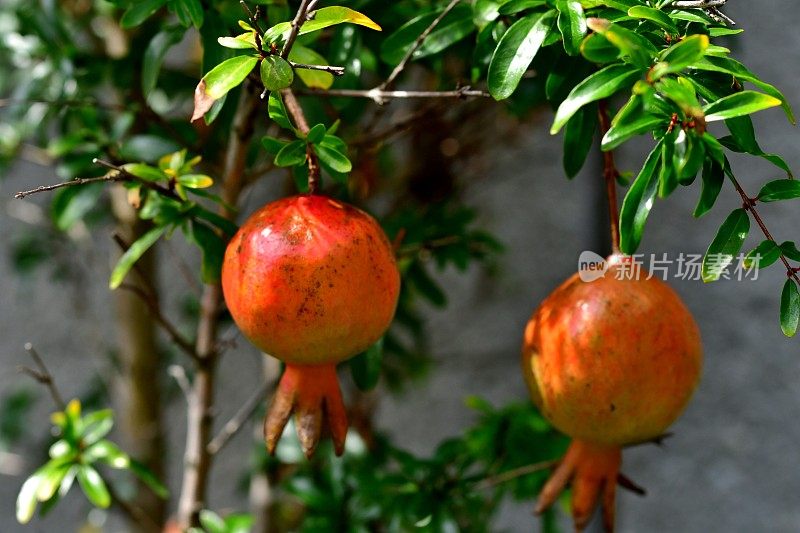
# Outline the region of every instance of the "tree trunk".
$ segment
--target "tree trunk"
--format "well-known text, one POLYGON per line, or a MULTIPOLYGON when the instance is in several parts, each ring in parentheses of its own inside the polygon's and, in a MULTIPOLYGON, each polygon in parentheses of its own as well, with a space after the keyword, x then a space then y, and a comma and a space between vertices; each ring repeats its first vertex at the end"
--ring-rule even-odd
MULTIPOLYGON (((125 448, 135 458, 143 463, 161 479, 164 471, 164 438, 161 420, 160 357, 156 342, 156 324, 146 304, 135 293, 118 289, 114 294, 114 300, 120 372, 114 386, 117 419, 122 432, 125 448)), ((147 226, 137 217, 134 209, 128 204, 126 190, 121 187, 115 187, 112 192, 112 207, 117 220, 117 232, 128 243, 132 243, 147 230, 147 226)), ((163 525, 166 514, 166 503, 140 482, 134 503, 150 516, 155 523, 163 525)), ((151 249, 137 262, 137 268, 129 274, 131 281, 143 287, 140 273, 148 278, 148 282, 156 287, 155 251, 151 249)), ((130 531, 142 532, 149 531, 144 525, 131 523, 130 531)))

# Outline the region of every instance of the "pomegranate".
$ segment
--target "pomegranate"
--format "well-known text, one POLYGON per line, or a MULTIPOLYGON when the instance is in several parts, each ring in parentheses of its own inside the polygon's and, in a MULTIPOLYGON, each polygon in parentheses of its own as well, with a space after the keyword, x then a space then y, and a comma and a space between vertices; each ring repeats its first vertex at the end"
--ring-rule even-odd
POLYGON ((399 294, 400 278, 392 248, 382 229, 373 218, 357 208, 320 195, 299 195, 270 203, 253 214, 242 226, 227 247, 222 270, 223 293, 232 317, 245 336, 262 351, 284 362, 286 366, 265 421, 265 440, 269 452, 273 453, 289 417, 294 410, 298 435, 306 457, 313 455, 322 431, 323 413, 327 419, 337 455, 343 453, 347 420, 336 373, 336 364, 364 351, 384 334, 392 321, 399 294))
POLYGON ((576 530, 583 531, 601 497, 606 530, 613 531, 615 490, 618 480, 627 481, 619 473, 622 446, 654 440, 679 416, 688 402, 699 380, 702 362, 701 340, 695 321, 676 293, 668 285, 642 270, 637 277, 630 258, 616 255, 608 259, 609 268, 603 277, 586 283, 576 273, 558 288, 539 306, 525 329, 522 356, 523 373, 534 403, 555 427, 573 439, 567 453, 541 492, 535 509, 540 514, 553 503, 570 479, 573 487, 572 510, 576 530))

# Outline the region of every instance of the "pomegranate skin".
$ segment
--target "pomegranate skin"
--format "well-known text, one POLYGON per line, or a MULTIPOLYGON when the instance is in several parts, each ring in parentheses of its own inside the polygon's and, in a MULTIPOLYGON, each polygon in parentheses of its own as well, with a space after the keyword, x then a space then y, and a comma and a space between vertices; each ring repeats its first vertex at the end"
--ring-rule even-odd
POLYGON ((702 347, 698 328, 691 314, 674 291, 658 278, 645 279, 648 274, 642 269, 638 279, 617 279, 624 258, 612 256, 609 269, 603 278, 590 282, 583 282, 577 274, 568 279, 541 304, 526 327, 522 357, 523 374, 534 402, 549 421, 562 432, 576 439, 594 444, 619 446, 649 440, 662 434, 683 411, 699 381, 702 364, 702 347))
POLYGON ((234 320, 245 336, 261 350, 289 364, 298 365, 336 364, 365 350, 382 336, 392 321, 400 290, 400 276, 391 246, 383 231, 373 218, 357 208, 320 195, 301 195, 283 199, 266 205, 252 215, 242 226, 227 246, 222 271, 222 286, 225 299, 234 320))

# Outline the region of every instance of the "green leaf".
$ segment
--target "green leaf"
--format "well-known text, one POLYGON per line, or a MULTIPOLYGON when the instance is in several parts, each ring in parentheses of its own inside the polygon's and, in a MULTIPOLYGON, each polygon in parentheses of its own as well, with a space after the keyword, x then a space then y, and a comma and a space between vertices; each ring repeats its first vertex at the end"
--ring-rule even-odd
POLYGON ((177 182, 183 186, 192 189, 198 189, 207 188, 213 185, 213 180, 210 176, 199 174, 184 174, 176 178, 177 182))
POLYGON ((225 250, 225 244, 218 234, 206 225, 195 220, 191 222, 191 231, 188 236, 193 243, 199 247, 202 252, 201 275, 202 281, 207 284, 219 283, 225 250))
POLYGON ((268 136, 264 136, 262 139, 262 145, 268 153, 272 155, 273 157, 277 155, 282 148, 288 144, 288 141, 284 141, 279 139, 268 136))
POLYGON ((596 106, 585 106, 567 122, 564 132, 563 164, 567 177, 571 179, 575 177, 584 165, 592 146, 595 132, 598 122, 596 106))
POLYGON ((307 145, 305 141, 301 140, 297 140, 289 143, 282 148, 275 157, 275 165, 282 167, 288 167, 305 164, 307 156, 307 145))
MULTIPOLYGON (((330 88, 334 81, 334 76, 329 72, 316 70, 298 69, 295 72, 307 87, 321 89, 325 90, 330 88)), ((327 61, 322 55, 311 49, 300 45, 295 44, 291 50, 289 55, 289 59, 297 63, 321 65, 328 65, 327 61)))
POLYGON ((629 255, 635 253, 641 241, 645 225, 658 191, 658 175, 656 171, 661 158, 663 141, 660 141, 651 152, 644 164, 642 169, 627 193, 623 202, 620 214, 620 244, 622 252, 629 255))
POLYGON ((112 428, 114 423, 113 417, 113 413, 111 409, 103 409, 86 415, 83 419, 83 431, 81 437, 85 445, 94 443, 105 436, 112 428))
POLYGON ((270 118, 276 123, 283 128, 288 129, 293 131, 294 129, 290 121, 285 107, 279 93, 274 92, 269 95, 268 102, 268 113, 270 118))
POLYGON ((499 7, 498 11, 500 15, 513 15, 528 9, 538 8, 547 4, 546 0, 511 0, 504 3, 499 7))
POLYGON ((733 118, 751 114, 766 109, 777 106, 781 104, 780 100, 766 94, 748 90, 732 94, 717 101, 706 105, 703 109, 706 121, 709 122, 733 118))
POLYGON ((125 11, 120 21, 120 25, 124 30, 138 26, 151 16, 166 3, 166 0, 138 0, 131 3, 130 7, 125 11))
MULTIPOLYGON (((332 26, 344 23, 350 23, 363 26, 377 31, 381 31, 381 27, 364 14, 345 7, 337 6, 332 6, 314 10, 314 18, 304 23, 298 35, 305 35, 332 26)), ((265 33, 264 38, 266 42, 274 42, 280 39, 285 39, 291 29, 291 22, 282 22, 270 28, 265 33)))
POLYGON ((551 130, 551 134, 556 134, 579 109, 588 103, 609 97, 618 91, 628 87, 641 75, 640 70, 629 65, 614 64, 607 67, 591 75, 576 86, 558 108, 551 130))
POLYGON ((122 166, 122 169, 127 173, 144 180, 153 182, 162 181, 167 181, 169 178, 162 170, 142 163, 129 163, 122 166))
POLYGON ((570 55, 578 55, 580 52, 580 46, 583 39, 587 32, 586 16, 579 0, 556 0, 555 5, 559 13, 557 23, 560 32, 562 36, 565 50, 570 55))
POLYGON ((201 510, 199 516, 200 522, 204 529, 209 533, 227 533, 227 527, 223 519, 218 515, 212 511, 208 510, 201 510))
POLYGON ((199 29, 203 25, 204 15, 204 9, 200 0, 174 0, 174 5, 180 19, 188 19, 193 26, 199 29))
POLYGON ((785 114, 791 123, 795 124, 795 118, 791 107, 784 95, 777 89, 773 86, 761 80, 740 63, 732 59, 728 58, 712 57, 706 56, 704 59, 693 64, 689 68, 706 71, 717 72, 728 74, 740 81, 750 82, 765 93, 781 101, 785 114))
POLYGON ((167 228, 162 226, 153 228, 132 244, 128 250, 124 253, 117 263, 110 277, 109 286, 112 289, 117 289, 133 266, 144 254, 148 249, 152 247, 165 232, 167 228))
POLYGON ((653 66, 650 75, 650 79, 655 81, 668 74, 676 73, 680 72, 693 63, 703 58, 709 45, 709 39, 707 35, 698 34, 686 38, 664 50, 661 54, 659 63, 653 66))
POLYGON ((771 240, 765 240, 748 253, 744 260, 744 266, 748 269, 754 268, 763 269, 775 263, 781 256, 781 249, 775 241, 771 240))
POLYGON ((678 136, 678 132, 674 130, 665 136, 662 145, 662 149, 661 166, 659 172, 659 187, 658 194, 660 198, 666 198, 678 187, 678 178, 674 162, 675 144, 678 136))
POLYGON ((599 64, 600 65, 615 62, 621 55, 620 50, 601 34, 597 33, 590 33, 583 41, 581 45, 581 53, 584 58, 590 62, 599 64))
POLYGON ((685 186, 691 184, 695 180, 697 173, 702 169, 706 159, 705 144, 702 140, 694 135, 681 131, 676 139, 675 150, 673 157, 673 163, 675 167, 677 178, 680 184, 685 186))
POLYGON ((587 23, 589 28, 602 35, 622 52, 624 58, 628 58, 629 62, 641 68, 649 68, 652 64, 657 53, 655 46, 648 40, 642 36, 617 24, 612 23, 608 20, 597 18, 588 18, 587 23))
POLYGON ((784 241, 780 246, 782 253, 788 258, 794 261, 800 262, 800 250, 798 250, 794 242, 788 241, 784 241))
POLYGON ((44 466, 29 477, 24 482, 18 494, 16 502, 16 519, 21 524, 27 524, 32 518, 36 508, 37 502, 36 496, 38 489, 44 478, 43 473, 44 466))
POLYGON ((234 57, 222 62, 205 75, 198 85, 195 91, 195 105, 192 120, 196 120, 208 112, 214 102, 242 83, 259 61, 258 57, 245 55, 234 57))
POLYGON ((111 498, 107 487, 97 471, 92 466, 86 465, 81 465, 77 472, 77 478, 80 486, 86 496, 94 506, 101 508, 108 508, 111 502, 111 498))
POLYGON ((113 443, 107 440, 102 440, 88 447, 84 453, 84 457, 92 462, 99 460, 103 461, 113 468, 120 469, 126 469, 130 467, 130 457, 117 446, 113 443))
POLYGON ((159 497, 163 499, 169 498, 169 491, 166 487, 155 475, 152 471, 143 464, 131 458, 130 463, 130 470, 159 497))
POLYGON ((306 136, 306 140, 308 143, 315 144, 322 142, 326 133, 326 127, 320 123, 311 128, 306 136))
POLYGON ((789 199, 800 198, 800 181, 789 179, 782 179, 769 182, 762 187, 757 197, 760 202, 771 202, 789 199))
POLYGON ((634 95, 626 106, 621 109, 612 122, 612 125, 604 136, 601 143, 601 147, 603 151, 613 150, 631 138, 644 133, 655 130, 661 126, 665 127, 669 120, 663 116, 654 115, 644 112, 641 104, 640 97, 634 95))
POLYGON ((156 87, 159 73, 161 69, 164 59, 169 49, 181 41, 185 33, 185 29, 177 27, 164 29, 153 37, 145 50, 143 58, 141 78, 142 91, 146 98, 156 87))
POLYGON ((702 278, 705 283, 716 281, 732 262, 741 249, 750 229, 750 220, 747 212, 743 207, 733 211, 722 224, 715 238, 710 245, 703 259, 702 268, 702 278))
POLYGON ((261 61, 260 73, 262 82, 266 90, 271 91, 278 91, 283 89, 289 87, 294 79, 294 71, 289 63, 284 59, 279 56, 271 55, 261 61))
POLYGON ((800 321, 800 292, 797 284, 794 279, 788 279, 785 284, 782 292, 780 316, 781 328, 784 334, 788 337, 793 337, 796 335, 800 321))
MULTIPOLYGON (((430 56, 440 52, 471 34, 476 30, 472 18, 473 14, 470 6, 463 2, 451 10, 428 36, 423 43, 412 55, 412 59, 418 59, 430 56)), ((403 25, 383 41, 380 48, 380 56, 383 61, 391 65, 398 64, 415 43, 420 34, 428 28, 435 19, 439 16, 440 12, 431 12, 414 18, 403 25)))
POLYGON ((680 33, 680 31, 669 16, 665 12, 658 9, 642 6, 635 6, 630 8, 627 12, 630 17, 646 20, 654 23, 672 35, 676 35, 680 33))
POLYGON ((342 173, 349 173, 352 169, 352 164, 345 154, 324 144, 319 144, 314 148, 318 155, 322 164, 326 165, 335 172, 342 173))
POLYGON ((723 145, 729 149, 741 153, 746 153, 763 158, 787 173, 791 177, 792 171, 784 159, 778 155, 763 152, 756 139, 752 119, 748 116, 743 116, 724 121, 731 133, 731 137, 726 137, 719 140, 723 145))
POLYGON ((374 389, 378 382, 380 377, 383 354, 383 338, 381 338, 366 351, 350 360, 350 366, 353 379, 360 390, 367 391, 374 389))
POLYGON ((500 40, 490 62, 487 81, 489 91, 496 100, 508 98, 514 91, 552 28, 556 13, 552 10, 544 14, 535 14, 527 16, 513 24, 500 40))
POLYGON ((36 497, 40 502, 44 502, 52 498, 60 486, 71 466, 71 462, 66 462, 62 459, 57 459, 47 462, 41 471, 41 479, 36 492, 36 497))
POLYGON ((257 44, 255 40, 255 32, 247 32, 233 37, 227 36, 218 38, 217 41, 221 46, 232 49, 250 49, 257 50, 257 44))

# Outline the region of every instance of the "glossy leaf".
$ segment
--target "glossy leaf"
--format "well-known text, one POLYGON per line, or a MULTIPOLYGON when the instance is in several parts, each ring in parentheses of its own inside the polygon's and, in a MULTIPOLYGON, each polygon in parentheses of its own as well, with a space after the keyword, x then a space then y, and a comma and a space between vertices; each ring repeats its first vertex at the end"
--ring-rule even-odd
POLYGON ((154 182, 161 181, 166 181, 168 178, 166 174, 159 169, 144 164, 136 163, 128 163, 121 167, 125 172, 141 179, 154 182))
POLYGON ((555 12, 551 11, 543 15, 541 14, 530 15, 513 24, 500 40, 490 62, 487 81, 490 94, 497 100, 508 98, 514 91, 539 50, 555 22, 555 12))
POLYGON ((648 40, 642 36, 617 24, 612 23, 608 20, 596 18, 589 18, 587 21, 587 26, 596 32, 601 34, 621 51, 624 57, 628 59, 632 64, 642 68, 649 68, 652 64, 657 51, 654 45, 648 40))
POLYGON ((780 322, 783 333, 788 337, 793 337, 796 335, 800 321, 800 292, 797 284, 794 279, 788 279, 785 284, 782 293, 781 299, 780 322))
POLYGON ((586 104, 606 98, 625 88, 629 87, 641 75, 639 69, 628 65, 615 64, 607 67, 591 75, 575 87, 564 102, 558 108, 551 130, 551 134, 557 133, 576 112, 586 104))
POLYGON ((563 165, 568 178, 574 178, 584 165, 592 146, 598 121, 596 107, 590 105, 584 107, 569 120, 565 128, 564 135, 563 165))
POLYGON ((165 485, 159 480, 151 470, 141 463, 131 458, 130 463, 130 471, 133 473, 159 497, 166 500, 169 496, 169 491, 165 485))
POLYGON ((744 260, 744 266, 749 269, 754 268, 763 269, 775 263, 780 258, 782 251, 776 242, 772 240, 765 240, 747 254, 744 260))
POLYGON ((289 143, 282 148, 275 157, 275 164, 280 167, 287 167, 304 164, 307 156, 306 147, 306 142, 301 140, 297 140, 289 143))
POLYGON ((141 24, 150 17, 163 6, 164 6, 167 0, 138 0, 131 3, 130 7, 125 11, 120 21, 120 26, 125 29, 136 27, 141 24))
POLYGON ((680 72, 703 57, 709 45, 709 40, 707 35, 694 35, 684 39, 668 48, 661 53, 659 59, 659 63, 653 66, 650 77, 653 80, 657 80, 666 75, 680 72))
POLYGON ((703 259, 702 270, 702 278, 704 282, 712 282, 718 280, 739 253, 750 229, 750 220, 747 212, 743 207, 733 211, 722 224, 716 236, 710 245, 703 259))
POLYGON ((165 57, 170 48, 179 43, 185 34, 184 28, 167 28, 155 35, 146 48, 143 58, 141 78, 142 92, 147 97, 156 86, 159 74, 165 57))
POLYGON ((706 121, 710 122, 738 117, 751 114, 759 111, 778 106, 781 104, 780 100, 769 95, 753 91, 742 91, 723 98, 707 105, 703 109, 706 121))
POLYGON ((218 65, 205 75, 198 85, 195 91, 195 106, 192 118, 193 121, 203 116, 211 107, 215 101, 243 82, 259 61, 258 57, 244 55, 231 58, 218 65))
POLYGON ((570 55, 578 55, 580 51, 580 46, 583 39, 587 32, 586 16, 580 1, 576 0, 556 0, 555 5, 558 11, 557 25, 561 33, 565 50, 570 55))
POLYGON ((130 460, 129 456, 113 443, 107 440, 101 440, 88 448, 84 453, 85 457, 93 461, 101 460, 113 468, 120 469, 127 469, 130 465, 130 460))
POLYGON ((761 189, 757 197, 760 202, 771 202, 789 199, 800 198, 800 181, 791 179, 780 179, 765 184, 761 189))
MULTIPOLYGON (((440 52, 471 34, 476 30, 472 18, 472 8, 465 3, 461 3, 451 10, 428 36, 420 47, 414 53, 411 59, 420 59, 440 52)), ((426 30, 439 15, 436 11, 413 18, 389 36, 381 43, 380 52, 381 59, 391 65, 398 64, 414 44, 421 33, 426 30)))
POLYGON ((658 189, 658 170, 661 159, 663 141, 659 142, 649 155, 640 172, 627 193, 623 202, 620 214, 620 246, 622 252, 629 255, 635 253, 641 241, 646 221, 653 206, 658 189))
POLYGON ((133 266, 158 240, 166 231, 167 227, 155 227, 146 233, 131 245, 118 261, 110 277, 109 286, 112 290, 119 287, 133 266))
POLYGON ((268 113, 270 118, 280 126, 286 129, 292 130, 294 129, 288 117, 288 114, 279 93, 274 92, 269 95, 268 102, 268 113))
POLYGON ((108 508, 111 502, 111 498, 106 485, 97 471, 92 466, 86 465, 81 465, 77 472, 77 479, 81 488, 86 496, 94 506, 101 508, 108 508))
POLYGON ((43 479, 43 472, 44 466, 25 480, 18 494, 16 502, 16 519, 21 524, 27 524, 33 516, 38 501, 36 496, 39 486, 43 479))
POLYGON ((794 242, 788 241, 784 241, 780 246, 782 253, 788 258, 794 261, 800 262, 800 252, 794 242))
POLYGON ((673 35, 679 34, 679 30, 667 13, 658 9, 640 5, 629 8, 627 12, 628 16, 652 22, 659 26, 662 29, 673 35))
POLYGON ((294 71, 290 64, 284 59, 279 56, 271 55, 261 61, 260 73, 262 82, 266 90, 271 91, 278 91, 283 89, 289 87, 294 79, 294 71))
POLYGON ((340 173, 349 173, 352 169, 352 164, 345 154, 324 144, 320 144, 314 147, 316 151, 321 163, 328 166, 334 171, 340 173))
POLYGON ((204 18, 204 8, 200 0, 174 0, 175 8, 179 18, 181 19, 185 26, 190 25, 183 21, 187 21, 196 28, 200 28, 203 24, 204 18))
POLYGON ((204 224, 197 221, 192 221, 190 239, 202 250, 201 277, 203 282, 209 284, 219 282, 225 250, 225 244, 217 233, 204 224))

